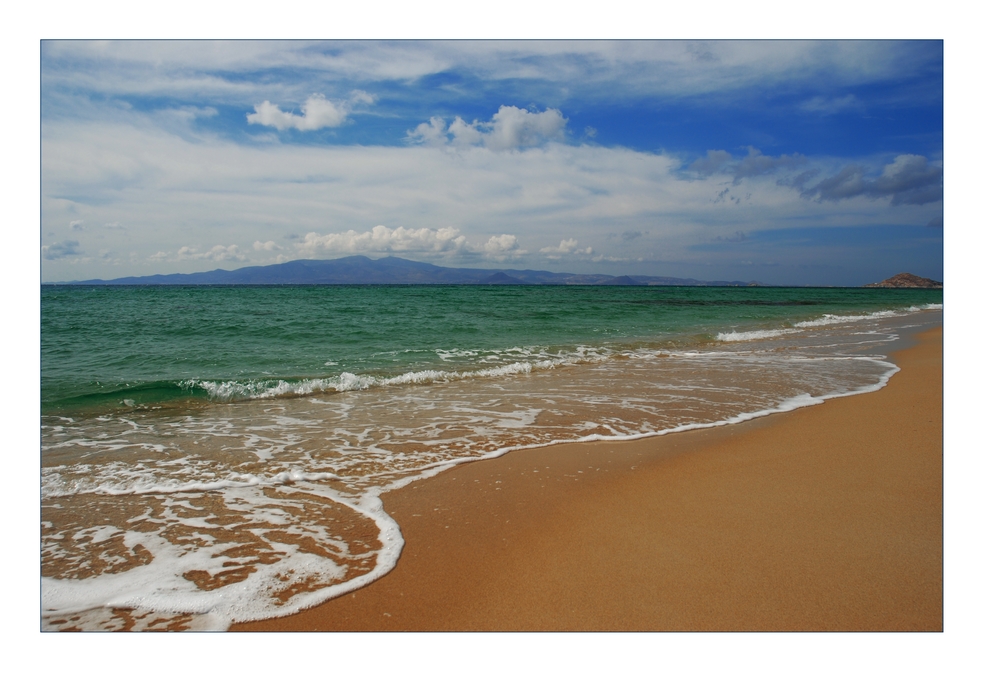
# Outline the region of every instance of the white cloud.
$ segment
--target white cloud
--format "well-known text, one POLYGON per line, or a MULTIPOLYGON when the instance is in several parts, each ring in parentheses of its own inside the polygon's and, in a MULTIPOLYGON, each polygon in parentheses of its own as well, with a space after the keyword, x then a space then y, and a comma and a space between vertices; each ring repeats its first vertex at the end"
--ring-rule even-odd
POLYGON ((459 146, 469 146, 482 144, 484 136, 479 124, 476 120, 472 125, 467 123, 457 116, 448 129, 448 133, 453 137, 452 144, 459 146))
POLYGON ((469 123, 457 116, 445 132, 445 121, 437 116, 407 132, 407 139, 411 142, 434 146, 450 143, 456 146, 484 146, 494 151, 499 151, 541 145, 547 141, 563 141, 567 121, 557 109, 548 109, 543 112, 533 112, 513 106, 501 106, 489 122, 474 121, 469 123))
MULTIPOLYGON (((483 146, 459 152, 424 146, 403 147, 273 144, 243 146, 216 137, 191 140, 149 128, 128 125, 54 121, 46 127, 42 181, 42 230, 46 243, 63 240, 69 221, 126 222, 126 253, 136 252, 135 259, 112 270, 115 275, 142 275, 160 272, 148 259, 157 251, 170 250, 168 269, 185 272, 213 269, 218 258, 230 262, 254 253, 266 261, 278 251, 289 257, 379 253, 431 260, 457 267, 503 256, 523 256, 532 269, 550 257, 561 258, 567 270, 625 273, 611 259, 691 260, 701 257, 691 246, 742 230, 748 233, 777 228, 883 224, 886 199, 803 199, 800 190, 776 183, 803 170, 819 171, 808 185, 843 168, 840 160, 811 158, 796 169, 777 159, 763 170, 747 170, 741 188, 742 208, 713 202, 748 156, 731 157, 715 168, 722 178, 693 179, 675 155, 554 142, 520 152, 496 152, 483 146), (245 241, 248 248, 212 247, 216 241, 245 241), (281 243, 282 251, 264 249, 270 239, 281 243), (178 259, 176 239, 189 248, 178 259), (639 231, 647 235, 629 240, 623 233, 639 231), (581 253, 592 242, 590 258, 581 253)), ((930 166, 905 156, 896 159, 870 158, 865 164, 886 167, 865 178, 885 190, 919 185, 930 166)), ((45 279, 53 281, 104 275, 97 261, 69 268, 66 263, 84 257, 55 247, 44 258, 45 279)), ((915 191, 892 215, 893 222, 922 226, 939 214, 939 203, 920 205, 915 191)))
POLYGON ((393 229, 380 225, 370 231, 358 232, 351 230, 345 232, 320 235, 314 232, 308 233, 302 243, 298 244, 298 249, 304 252, 314 254, 337 253, 370 253, 416 252, 437 253, 458 252, 465 249, 466 240, 456 228, 450 227, 438 229, 424 228, 417 229, 400 227, 393 229))
POLYGON ((249 260, 246 256, 240 252, 237 245, 234 244, 229 246, 217 245, 204 252, 199 252, 196 247, 188 246, 184 246, 179 249, 176 256, 178 260, 207 260, 215 262, 234 261, 242 262, 249 260))
POLYGON ((492 236, 488 240, 480 249, 483 254, 492 259, 501 260, 518 257, 527 254, 527 251, 519 248, 519 244, 516 236, 509 234, 504 234, 497 236, 492 236))
POLYGON ((447 141, 446 132, 446 125, 443 119, 437 117, 433 117, 427 122, 421 123, 413 130, 407 132, 407 138, 413 142, 430 146, 444 145, 447 141))
POLYGON ((567 120, 556 109, 548 109, 540 114, 510 106, 502 106, 492 119, 491 126, 491 133, 485 140, 485 145, 494 150, 509 149, 518 147, 536 145, 549 140, 562 140, 567 120))
POLYGON ((84 220, 74 220, 69 223, 69 228, 74 231, 85 231, 84 220))
POLYGON ((501 260, 525 255, 528 251, 520 249, 517 237, 511 234, 492 235, 484 244, 470 245, 465 237, 455 226, 436 229, 424 227, 418 229, 399 227, 393 229, 380 224, 369 231, 358 232, 353 230, 339 233, 319 234, 313 231, 306 235, 303 242, 296 245, 299 253, 313 255, 415 253, 427 256, 450 257, 464 255, 480 255, 487 258, 501 260))
POLYGON ((593 254, 593 248, 589 246, 582 249, 577 248, 579 242, 575 239, 571 238, 562 240, 558 246, 550 246, 541 248, 539 252, 545 255, 550 259, 558 259, 564 256, 575 254, 576 255, 589 255, 593 254))
POLYGON ((349 100, 350 104, 363 104, 370 105, 376 102, 377 98, 376 96, 365 91, 359 90, 353 90, 350 95, 349 100))
POLYGON ((48 40, 42 46, 42 60, 48 85, 79 87, 109 94, 197 97, 212 104, 249 101, 259 88, 268 99, 304 96, 314 81, 327 87, 336 81, 411 81, 434 74, 458 70, 489 81, 504 80, 529 92, 541 90, 544 82, 559 83, 583 96, 606 97, 615 89, 646 95, 692 95, 716 91, 747 92, 748 88, 816 77, 839 87, 870 82, 918 71, 928 58, 926 46, 915 41, 729 40, 694 42, 679 40, 553 40, 347 41, 337 42, 217 40, 110 41, 48 40), (298 75, 279 79, 242 76, 274 70, 298 75))
POLYGON ((247 123, 271 126, 281 131, 291 128, 306 131, 316 130, 329 127, 338 127, 344 122, 356 104, 372 104, 376 98, 363 91, 357 90, 352 92, 348 101, 333 102, 321 94, 311 94, 301 107, 302 115, 282 111, 279 106, 267 100, 260 104, 254 106, 255 112, 247 115, 247 123))
POLYGON ((209 106, 205 107, 187 106, 182 106, 177 108, 172 108, 161 110, 158 114, 165 118, 169 118, 180 122, 187 123, 196 119, 203 118, 208 118, 216 116, 219 112, 213 107, 209 106))
POLYGON ((275 242, 271 240, 264 242, 258 240, 253 243, 253 249, 257 251, 268 251, 281 250, 282 248, 275 243, 275 242))

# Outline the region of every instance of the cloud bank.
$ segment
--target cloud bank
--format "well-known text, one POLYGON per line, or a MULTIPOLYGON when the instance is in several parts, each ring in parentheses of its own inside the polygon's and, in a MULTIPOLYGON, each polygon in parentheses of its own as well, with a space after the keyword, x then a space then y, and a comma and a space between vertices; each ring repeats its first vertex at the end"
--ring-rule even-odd
POLYGON ((927 157, 908 154, 899 156, 883 168, 881 175, 872 179, 867 178, 865 167, 855 164, 845 167, 836 175, 821 181, 813 187, 802 191, 804 197, 814 197, 819 201, 829 201, 834 202, 859 196, 865 196, 873 199, 891 196, 891 205, 921 205, 941 201, 943 197, 942 167, 929 164, 927 157))
POLYGON ((525 250, 520 250, 516 236, 507 234, 490 237, 484 244, 470 245, 459 229, 450 226, 438 229, 426 228, 405 228, 401 226, 393 229, 379 224, 368 231, 358 232, 354 230, 337 233, 319 234, 315 232, 309 232, 298 246, 299 253, 316 256, 346 254, 364 254, 417 253, 427 255, 445 255, 478 254, 494 259, 503 259, 526 254, 525 250))
MULTIPOLYGON (((45 138, 43 217, 52 223, 51 242, 41 255, 65 279, 105 275, 95 260, 85 263, 79 251, 89 249, 126 250, 116 275, 195 271, 247 262, 263 264, 299 258, 337 257, 351 254, 398 255, 456 267, 521 257, 529 267, 563 263, 563 270, 705 277, 709 272, 680 265, 708 263, 733 253, 698 247, 745 231, 741 254, 748 255, 765 240, 757 232, 800 226, 884 225, 886 208, 895 194, 902 203, 890 221, 939 232, 925 225, 941 212, 919 194, 927 179, 939 180, 940 169, 918 155, 900 155, 871 176, 863 172, 858 186, 843 181, 844 160, 767 155, 752 148, 737 156, 722 150, 707 152, 697 165, 667 153, 553 142, 514 151, 494 151, 480 143, 450 153, 447 146, 405 145, 401 147, 273 144, 243 145, 216 138, 185 139, 153 129, 121 125, 78 123, 50 127, 45 138), (126 229, 70 229, 77 222, 126 222, 126 229), (880 198, 851 199, 851 195, 884 195, 880 198)), ((751 261, 773 254, 763 247, 751 261)))

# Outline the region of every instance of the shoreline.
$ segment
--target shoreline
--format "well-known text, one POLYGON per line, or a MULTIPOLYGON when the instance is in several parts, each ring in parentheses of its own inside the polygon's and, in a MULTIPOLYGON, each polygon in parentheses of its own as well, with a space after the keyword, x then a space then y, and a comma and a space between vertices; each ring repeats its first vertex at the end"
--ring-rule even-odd
POLYGON ((289 631, 544 631, 942 630, 942 327, 914 336, 918 345, 891 355, 901 369, 879 390, 731 425, 629 441, 568 444, 511 452, 496 459, 466 463, 383 496, 386 510, 399 524, 406 543, 396 568, 374 583, 292 616, 233 625, 232 630, 289 631))

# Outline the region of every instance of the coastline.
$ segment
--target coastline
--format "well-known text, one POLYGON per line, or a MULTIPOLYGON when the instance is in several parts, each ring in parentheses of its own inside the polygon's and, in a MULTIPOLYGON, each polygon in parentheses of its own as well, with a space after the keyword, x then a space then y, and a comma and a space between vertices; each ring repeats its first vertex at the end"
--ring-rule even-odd
POLYGON ((373 584, 306 611, 280 619, 236 624, 232 630, 309 631, 545 631, 834 630, 940 631, 942 625, 942 327, 919 334, 917 346, 892 354, 901 369, 883 389, 738 424, 627 442, 596 442, 517 451, 493 460, 468 463, 383 496, 387 510, 399 524, 407 543, 395 570, 373 584))

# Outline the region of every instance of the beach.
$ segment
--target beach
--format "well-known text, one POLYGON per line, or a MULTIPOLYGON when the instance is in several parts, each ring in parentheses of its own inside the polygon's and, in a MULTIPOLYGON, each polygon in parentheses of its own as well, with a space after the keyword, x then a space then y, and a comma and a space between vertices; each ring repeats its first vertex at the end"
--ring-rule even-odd
MULTIPOLYGON (((43 293, 42 460, 42 625, 45 630, 216 630, 303 614, 319 606, 344 606, 382 579, 392 583, 410 572, 422 595, 407 600, 408 609, 371 608, 398 629, 702 628, 695 616, 728 609, 712 598, 702 613, 691 606, 727 584, 742 604, 791 580, 767 561, 785 555, 796 528, 772 539, 770 531, 830 523, 831 529, 810 544, 841 544, 853 525, 811 505, 805 484, 825 470, 855 475, 858 456, 828 470, 809 463, 804 476, 783 474, 793 491, 746 503, 744 489, 766 497, 747 461, 758 452, 737 444, 704 466, 727 443, 801 417, 800 409, 854 408, 900 375, 892 354, 915 344, 913 336, 943 324, 940 290, 897 291, 849 288, 451 287, 50 288, 43 293), (673 557, 689 571, 676 577, 664 567, 673 557), (754 521, 756 507, 788 517, 754 521), (621 592, 627 589, 644 612, 635 615, 621 592), (670 619, 673 591, 681 592, 677 620, 670 619), (709 550, 715 542, 730 555, 718 558, 709 550), (519 599, 533 601, 525 619, 519 599), (432 599, 436 621, 424 621, 432 599), (763 576, 749 585, 748 567, 763 576)), ((875 408, 820 427, 842 427, 868 453, 901 424, 875 408)), ((775 434, 777 467, 815 440, 819 459, 841 440, 783 426, 775 434)), ((355 612, 322 628, 382 629, 355 612)), ((842 508, 858 496, 849 490, 830 501, 842 508)), ((823 605, 832 591, 813 579, 823 605)))
POLYGON ((737 424, 627 441, 600 441, 529 449, 462 465, 381 496, 387 511, 398 524, 406 543, 395 569, 374 583, 308 610, 278 619, 233 624, 232 630, 305 631, 941 631, 943 627, 943 458, 942 327, 917 334, 916 344, 890 356, 901 369, 884 388, 737 424))

